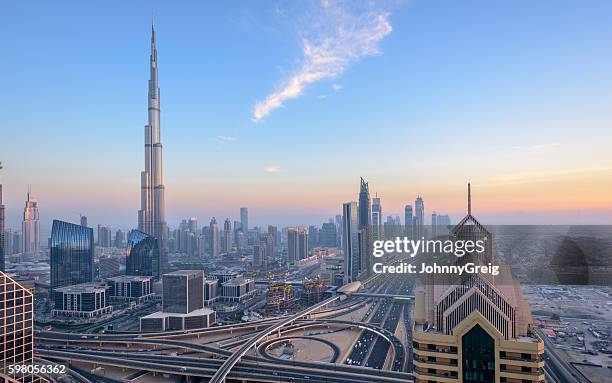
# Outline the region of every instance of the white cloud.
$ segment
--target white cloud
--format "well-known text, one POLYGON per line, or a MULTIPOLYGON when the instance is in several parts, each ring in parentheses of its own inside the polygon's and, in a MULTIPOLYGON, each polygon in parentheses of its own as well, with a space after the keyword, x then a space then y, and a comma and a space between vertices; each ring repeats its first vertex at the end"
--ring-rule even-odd
POLYGON ((363 8, 366 3, 340 2, 331 3, 324 0, 311 16, 313 19, 303 33, 302 46, 302 58, 298 70, 276 91, 270 94, 262 101, 257 102, 255 106, 252 119, 256 122, 264 118, 274 110, 282 106, 285 101, 296 98, 302 95, 306 86, 321 80, 335 78, 342 74, 350 64, 355 62, 366 56, 372 56, 380 53, 379 42, 392 32, 392 27, 388 19, 390 13, 382 9, 379 2, 373 2, 363 8))
POLYGON ((265 167, 264 168, 263 170, 268 173, 276 173, 280 171, 280 169, 278 166, 274 165, 269 165, 265 167))
POLYGON ((222 141, 226 141, 228 142, 235 141, 238 139, 234 136, 222 135, 217 136, 217 138, 222 141))
POLYGON ((332 84, 332 89, 336 92, 340 91, 341 90, 345 87, 344 86, 340 84, 332 84))
POLYGON ((319 96, 318 94, 317 99, 322 100, 327 98, 328 96, 324 94, 320 95, 319 96))

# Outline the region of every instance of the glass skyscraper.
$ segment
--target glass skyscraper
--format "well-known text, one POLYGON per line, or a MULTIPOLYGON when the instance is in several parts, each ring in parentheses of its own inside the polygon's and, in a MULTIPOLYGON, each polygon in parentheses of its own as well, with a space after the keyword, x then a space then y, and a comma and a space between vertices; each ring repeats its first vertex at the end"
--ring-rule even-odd
POLYGON ((88 282, 92 282, 94 278, 94 240, 93 229, 78 225, 54 219, 52 226, 50 254, 51 272, 51 289, 88 282))
POLYGON ((40 380, 29 374, 23 375, 9 375, 8 365, 30 365, 33 361, 33 294, 27 289, 22 286, 0 271, 0 381, 4 381, 3 376, 9 376, 19 382, 32 382, 40 380))
POLYGON ((132 230, 129 235, 127 247, 126 270, 126 275, 143 276, 152 276, 157 279, 160 278, 161 266, 159 248, 158 243, 156 238, 141 231, 137 230, 132 230))

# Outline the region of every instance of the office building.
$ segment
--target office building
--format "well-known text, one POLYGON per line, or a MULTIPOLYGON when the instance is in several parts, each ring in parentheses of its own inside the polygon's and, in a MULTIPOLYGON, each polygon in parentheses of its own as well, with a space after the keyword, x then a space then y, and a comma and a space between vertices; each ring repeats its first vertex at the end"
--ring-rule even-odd
POLYGON ((162 303, 163 311, 169 313, 188 313, 203 307, 203 283, 204 277, 202 271, 190 270, 180 270, 173 272, 164 274, 162 278, 162 286, 163 290, 162 297, 162 303))
POLYGON ((156 279, 160 279, 161 270, 159 248, 156 238, 141 231, 137 230, 132 230, 129 234, 127 245, 126 270, 126 275, 143 276, 151 276, 156 279))
MULTIPOLYGON (((523 297, 521 286, 513 278, 509 267, 500 264, 500 273, 496 277, 488 274, 451 275, 433 274, 415 289, 415 306, 413 336, 414 375, 416 383, 433 382, 483 382, 506 383, 544 382, 544 343, 534 331, 529 304, 523 297)), ((450 240, 487 239, 492 246, 492 234, 471 215, 471 199, 468 191, 468 215, 451 231, 450 240)), ((491 245, 480 255, 470 254, 448 262, 473 262, 478 265, 495 264, 491 245)))
POLYGON ((209 274, 208 274, 207 278, 214 279, 218 280, 220 285, 231 279, 237 278, 240 275, 236 272, 232 271, 216 271, 209 274))
POLYGON ((296 265, 299 261, 308 257, 308 232, 306 228, 302 227, 290 227, 287 232, 288 244, 288 261, 289 265, 296 265))
POLYGON ((9 375, 8 365, 32 365, 34 356, 34 300, 33 293, 19 284, 0 270, 0 302, 1 306, 0 313, 0 381, 3 375, 11 378, 18 382, 28 382, 37 381, 32 375, 21 376, 9 375))
POLYGON ((255 286, 255 282, 253 279, 244 277, 236 277, 238 278, 231 279, 227 281, 222 284, 222 291, 221 300, 227 302, 236 302, 243 303, 249 300, 255 295, 256 291, 255 286))
MULTIPOLYGON (((8 254, 8 239, 6 239, 10 236, 5 234, 5 207, 3 204, 3 198, 2 185, 0 182, 0 272, 5 271, 5 255, 8 254)), ((3 168, 0 162, 0 170, 3 168)))
POLYGON ((414 238, 414 230, 413 226, 414 222, 413 210, 412 205, 408 204, 406 204, 404 210, 404 235, 410 239, 414 238))
POLYGON ((220 238, 218 225, 215 217, 213 217, 210 222, 209 229, 209 252, 212 257, 216 257, 219 255, 220 247, 220 238))
POLYGON ((106 226, 102 225, 99 224, 97 229, 98 233, 98 243, 97 241, 98 246, 103 247, 110 247, 112 242, 111 243, 112 234, 111 229, 106 226))
POLYGON ((319 228, 316 226, 312 225, 308 227, 308 245, 310 249, 311 249, 315 248, 319 246, 319 228))
POLYGON ((51 289, 54 290, 60 287, 70 286, 83 283, 92 282, 94 277, 94 240, 93 229, 62 221, 54 220, 52 226, 50 249, 51 289))
POLYGON ((371 220, 372 230, 372 241, 380 240, 384 240, 384 235, 383 212, 380 198, 376 196, 372 201, 372 216, 371 220))
POLYGON ((368 275, 370 271, 370 267, 372 252, 372 232, 371 211, 369 189, 368 183, 361 177, 360 184, 358 221, 359 241, 359 254, 361 258, 359 268, 359 272, 368 275))
POLYGON ((162 311, 153 313, 140 318, 140 330, 143 332, 157 332, 175 330, 183 330, 208 327, 216 322, 216 315, 215 311, 203 307, 204 303, 204 279, 202 271, 188 270, 181 270, 164 274, 162 278, 162 311))
POLYGON ((124 245, 125 239, 125 235, 123 231, 119 229, 118 229, 115 234, 114 241, 114 247, 118 248, 122 248, 124 245))
POLYGON ((320 232, 320 246, 332 248, 336 247, 337 243, 337 232, 335 224, 332 222, 323 223, 320 232))
POLYGON ((280 238, 280 234, 278 230, 277 226, 273 225, 269 225, 268 228, 268 234, 270 234, 272 236, 274 244, 274 247, 277 248, 280 246, 281 242, 280 238))
POLYGON ((194 216, 190 218, 187 223, 187 228, 191 233, 196 234, 198 233, 198 218, 194 216))
POLYGON ((357 209, 357 202, 348 202, 343 204, 342 229, 342 245, 344 257, 345 273, 345 279, 346 283, 356 281, 360 273, 360 265, 361 259, 359 255, 360 248, 359 241, 359 237, 357 209))
POLYGON ((161 134, 160 129, 160 89, 158 83, 158 64, 155 29, 152 24, 150 63, 150 78, 148 84, 148 122, 144 129, 145 165, 144 169, 141 173, 141 208, 138 212, 138 229, 156 238, 158 242, 160 258, 160 270, 165 270, 167 266, 168 246, 168 231, 165 219, 165 188, 163 179, 161 134))
POLYGON ((232 249, 233 240, 232 239, 232 227, 231 222, 228 217, 224 223, 224 227, 222 240, 221 243, 222 247, 222 251, 225 253, 229 253, 232 249))
POLYGON ((101 316, 112 312, 108 293, 109 287, 105 285, 91 282, 57 288, 53 292, 54 308, 52 311, 52 316, 57 317, 84 318, 92 318, 101 316))
POLYGON ((22 252, 25 254, 34 254, 39 251, 40 241, 40 226, 39 219, 38 202, 32 195, 30 191, 28 191, 27 198, 23 214, 22 230, 23 240, 22 252))
POLYGON ((219 280, 206 278, 204 280, 204 305, 209 306, 214 304, 217 300, 219 296, 219 280))
POLYGON ((140 303, 153 298, 152 282, 152 277, 148 276, 139 276, 125 275, 110 278, 106 281, 109 288, 109 292, 108 294, 111 301, 128 301, 140 303))
POLYGON ((425 220, 424 222, 425 213, 424 202, 421 196, 418 196, 415 201, 415 205, 414 228, 413 226, 414 234, 414 239, 420 239, 425 237, 425 220))
POLYGON ((80 222, 81 226, 86 227, 88 227, 88 220, 87 216, 85 216, 81 215, 80 218, 80 222))
POLYGON ((241 207, 240 210, 240 220, 242 232, 243 232, 245 236, 247 235, 249 230, 248 217, 248 208, 246 207, 241 207))

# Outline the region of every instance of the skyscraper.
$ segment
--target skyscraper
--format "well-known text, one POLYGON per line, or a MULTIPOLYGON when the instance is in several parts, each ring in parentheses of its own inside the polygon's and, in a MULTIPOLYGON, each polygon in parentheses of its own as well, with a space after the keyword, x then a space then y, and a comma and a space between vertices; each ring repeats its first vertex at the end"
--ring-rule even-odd
POLYGON ((159 248, 156 238, 141 231, 137 230, 131 230, 129 234, 127 245, 126 275, 141 276, 152 276, 158 280, 160 277, 160 261, 159 248))
POLYGON ((369 274, 372 251, 371 247, 372 243, 372 228, 370 199, 368 183, 361 177, 360 183, 358 223, 359 233, 359 243, 360 249, 359 253, 361 258, 359 272, 362 273, 369 274))
POLYGON ((360 249, 359 242, 358 227, 357 206, 357 202, 348 202, 343 204, 342 227, 342 245, 344 254, 345 274, 345 282, 349 283, 356 280, 360 273, 360 264, 361 260, 359 254, 360 249))
POLYGON ((125 235, 123 231, 119 229, 118 229, 115 234, 114 241, 114 247, 120 248, 123 247, 125 239, 125 235))
POLYGON ((210 222, 209 229, 209 246, 210 254, 213 258, 219 255, 219 230, 217 222, 215 217, 213 217, 210 222))
POLYGON ((414 219, 413 214, 413 210, 412 205, 408 204, 409 205, 405 205, 404 213, 405 217, 404 227, 405 229, 404 235, 409 238, 413 238, 414 233, 413 232, 413 223, 414 219))
MULTIPOLYGON (((494 277, 489 274, 451 275, 431 274, 426 282, 416 287, 413 335, 414 375, 416 383, 435 382, 541 382, 545 378, 543 361, 544 343, 535 333, 529 304, 523 297, 520 285, 513 278, 509 267, 500 264, 499 275, 494 277)), ((468 261, 480 264, 494 263, 491 233, 471 215, 471 198, 468 197, 468 215, 451 231, 450 240, 488 240, 486 251, 477 255, 471 254, 456 258, 463 263, 468 261)))
POLYGON ((99 224, 97 228, 98 234, 98 240, 97 242, 98 246, 103 247, 110 247, 111 245, 112 232, 111 231, 107 226, 101 225, 99 224))
POLYGON ((295 265, 300 260, 304 259, 308 257, 308 230, 303 227, 290 227, 287 232, 288 244, 288 263, 291 265, 295 265))
POLYGON ((382 207, 380 198, 376 196, 372 202, 372 240, 382 240, 384 236, 383 231, 383 223, 382 219, 383 215, 382 207))
POLYGON ((245 236, 248 236, 248 232, 249 228, 248 223, 248 208, 246 207, 241 207, 240 210, 240 219, 242 231, 245 236))
POLYGON ((22 226, 23 244, 22 250, 24 254, 31 254, 39 252, 40 236, 39 212, 38 210, 38 201, 32 196, 30 191, 28 191, 27 198, 24 210, 22 226))
POLYGON ((157 238, 160 249, 161 269, 165 269, 167 265, 168 247, 168 238, 167 225, 165 219, 165 187, 163 182, 162 161, 162 149, 160 129, 160 90, 158 84, 158 65, 154 25, 152 26, 150 65, 150 78, 148 86, 148 123, 145 127, 145 169, 141 174, 141 208, 138 213, 138 226, 139 230, 157 238))
POLYGON ((415 207, 414 226, 413 231, 414 229, 414 236, 416 240, 420 239, 425 236, 425 230, 424 225, 425 225, 424 221, 425 213, 424 203, 422 198, 419 194, 415 201, 415 207))
MULTIPOLYGON (((5 246, 8 241, 5 238, 5 208, 3 204, 2 184, 0 182, 0 272, 5 271, 5 252, 8 253, 8 250, 4 250, 9 246, 5 246)), ((2 170, 2 165, 0 161, 0 170, 2 170)))
POLYGON ((22 286, 1 271, 0 272, 0 323, 2 324, 0 334, 0 380, 4 381, 3 376, 8 376, 16 380, 6 380, 10 382, 32 382, 39 381, 30 374, 25 375, 9 373, 9 365, 16 365, 30 366, 33 362, 34 351, 33 347, 34 323, 33 307, 34 303, 32 292, 22 286))
POLYGON ((94 277, 94 240, 93 229, 62 221, 54 220, 52 226, 50 255, 51 281, 51 289, 53 290, 59 287, 68 286, 88 282, 92 282, 94 277))
POLYGON ((85 216, 81 215, 80 218, 80 222, 81 226, 88 227, 88 220, 87 216, 85 216))
POLYGON ((232 248, 232 226, 231 222, 229 218, 226 218, 224 225, 223 235, 222 242, 222 251, 226 253, 230 252, 232 248))

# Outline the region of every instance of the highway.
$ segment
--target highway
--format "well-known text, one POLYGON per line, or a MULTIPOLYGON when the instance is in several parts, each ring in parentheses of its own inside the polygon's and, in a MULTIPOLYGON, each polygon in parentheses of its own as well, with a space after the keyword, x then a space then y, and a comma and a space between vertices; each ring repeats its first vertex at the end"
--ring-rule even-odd
POLYGON ((248 341, 244 343, 244 345, 230 356, 221 366, 213 376, 210 381, 210 383, 222 383, 225 379, 231 370, 245 354, 259 342, 269 335, 305 316, 335 301, 341 297, 341 295, 336 295, 308 308, 288 318, 280 321, 276 324, 262 331, 248 341))

